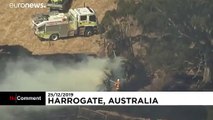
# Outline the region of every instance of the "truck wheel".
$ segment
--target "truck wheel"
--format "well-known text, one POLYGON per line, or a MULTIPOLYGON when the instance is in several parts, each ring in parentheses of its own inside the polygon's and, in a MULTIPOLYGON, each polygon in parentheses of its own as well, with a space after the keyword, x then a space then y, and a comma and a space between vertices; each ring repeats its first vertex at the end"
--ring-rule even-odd
POLYGON ((55 41, 59 39, 59 35, 57 34, 52 34, 50 37, 51 40, 55 41))
POLYGON ((84 34, 87 38, 88 37, 93 35, 93 30, 91 29, 86 29, 84 34))

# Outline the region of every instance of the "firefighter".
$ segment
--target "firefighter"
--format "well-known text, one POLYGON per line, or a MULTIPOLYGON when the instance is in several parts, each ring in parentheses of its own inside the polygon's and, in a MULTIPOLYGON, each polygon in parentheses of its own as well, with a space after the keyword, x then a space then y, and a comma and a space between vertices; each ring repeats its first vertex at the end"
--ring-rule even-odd
POLYGON ((120 88, 120 79, 116 79, 118 80, 114 83, 115 90, 118 91, 120 88))

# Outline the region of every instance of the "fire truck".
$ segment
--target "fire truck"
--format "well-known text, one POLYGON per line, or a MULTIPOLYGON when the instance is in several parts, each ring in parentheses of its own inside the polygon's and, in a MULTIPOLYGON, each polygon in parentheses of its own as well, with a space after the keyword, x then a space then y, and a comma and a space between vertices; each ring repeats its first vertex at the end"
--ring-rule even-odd
POLYGON ((46 14, 38 14, 33 16, 33 20, 32 21, 35 35, 36 35, 40 38, 48 40, 57 40, 60 38, 72 36, 90 36, 97 33, 98 32, 97 27, 98 23, 95 12, 92 8, 88 7, 84 7, 82 8, 71 9, 67 12, 69 13, 50 12, 46 14))
POLYGON ((72 1, 73 0, 48 0, 47 5, 48 8, 49 6, 51 12, 52 11, 67 11, 65 10, 69 9, 70 5, 72 1))

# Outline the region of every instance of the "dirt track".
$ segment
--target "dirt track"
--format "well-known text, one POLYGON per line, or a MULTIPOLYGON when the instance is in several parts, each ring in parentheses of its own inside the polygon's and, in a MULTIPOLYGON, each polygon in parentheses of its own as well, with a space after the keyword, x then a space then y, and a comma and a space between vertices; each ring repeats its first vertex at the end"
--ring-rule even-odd
MULTIPOLYGON (((38 39, 34 34, 32 29, 31 28, 31 15, 39 13, 48 12, 47 8, 37 8, 32 9, 26 8, 10 8, 9 5, 11 3, 23 3, 27 2, 38 3, 47 2, 47 0, 12 0, 6 0, 8 1, 1 0, 0 3, 1 4, 0 11, 0 21, 1 19, 0 26, 0 45, 20 45, 26 48, 35 54, 42 54, 65 53, 82 53, 95 54, 100 51, 100 45, 98 44, 102 42, 99 35, 95 35, 91 37, 85 38, 87 37, 77 37, 71 38, 55 41, 47 41, 43 42, 38 39)), ((81 7, 83 6, 85 1, 86 6, 88 6, 92 7, 96 11, 99 21, 102 19, 106 11, 112 9, 116 8, 115 0, 74 0, 72 4, 72 8, 81 7)))

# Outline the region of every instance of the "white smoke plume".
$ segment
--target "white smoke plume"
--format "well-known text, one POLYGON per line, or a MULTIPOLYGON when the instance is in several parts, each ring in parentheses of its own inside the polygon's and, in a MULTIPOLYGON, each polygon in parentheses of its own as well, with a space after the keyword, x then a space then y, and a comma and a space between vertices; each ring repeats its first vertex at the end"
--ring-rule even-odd
MULTIPOLYGON (((86 59, 79 62, 59 63, 43 59, 37 59, 29 57, 20 58, 15 60, 9 60, 5 63, 4 75, 0 77, 0 91, 61 91, 97 91, 103 82, 106 77, 105 72, 107 70, 112 70, 115 74, 122 75, 122 59, 118 58, 111 60, 107 58, 101 58, 87 57, 86 59)), ((26 113, 30 111, 34 112, 43 111, 43 112, 61 108, 62 107, 29 107, 5 106, 0 108, 0 114, 1 120, 28 120, 29 118, 25 118, 22 116, 30 116, 26 113)), ((36 119, 31 117, 30 120, 36 119)))
MULTIPOLYGON (((13 60, 6 63, 5 74, 4 79, 0 85, 0 91, 53 91, 61 90, 84 91, 96 91, 98 86, 102 83, 102 80, 106 77, 104 72, 106 68, 110 70, 121 70, 121 64, 122 59, 116 59, 112 61, 108 59, 102 59, 90 57, 80 62, 74 62, 70 64, 62 64, 54 65, 54 63, 50 61, 38 59, 30 58, 23 58, 16 61, 13 60)), ((119 72, 121 71, 116 71, 119 72)))

